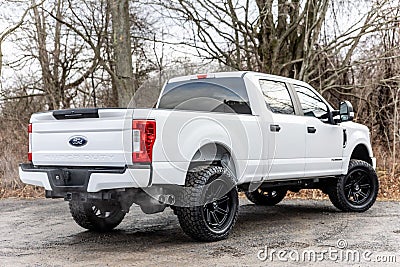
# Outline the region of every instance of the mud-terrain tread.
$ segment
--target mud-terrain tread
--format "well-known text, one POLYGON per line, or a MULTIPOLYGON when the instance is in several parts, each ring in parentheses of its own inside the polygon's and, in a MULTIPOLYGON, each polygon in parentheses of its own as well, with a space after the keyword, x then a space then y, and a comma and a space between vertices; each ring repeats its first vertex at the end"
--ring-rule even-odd
POLYGON ((345 196, 341 193, 344 192, 344 184, 343 180, 345 179, 346 175, 344 175, 334 180, 332 184, 328 189, 328 195, 331 202, 334 206, 342 211, 347 212, 363 212, 369 209, 374 204, 377 197, 378 192, 379 188, 379 183, 377 175, 375 171, 371 165, 366 162, 361 160, 351 159, 349 164, 348 173, 353 169, 357 167, 365 168, 369 173, 372 177, 372 178, 376 180, 376 185, 374 193, 373 191, 373 196, 370 200, 368 204, 360 208, 352 206, 346 201, 345 196))
MULTIPOLYGON (((188 189, 181 198, 184 203, 184 207, 176 207, 176 212, 181 227, 185 233, 194 239, 200 241, 219 241, 227 238, 237 219, 238 211, 238 201, 236 204, 236 208, 233 220, 231 226, 223 234, 214 234, 205 224, 201 210, 203 206, 191 206, 192 203, 199 203, 199 196, 201 196, 202 186, 206 185, 209 178, 216 174, 224 174, 231 179, 234 184, 234 181, 230 175, 225 172, 224 168, 217 166, 210 166, 208 167, 202 167, 194 169, 188 172, 185 185, 187 187, 191 187, 189 191, 188 189)), ((236 198, 237 200, 237 189, 235 185, 236 198)))
POLYGON ((92 208, 92 202, 70 201, 69 206, 71 214, 75 222, 80 226, 91 231, 100 232, 105 232, 110 231, 120 224, 126 214, 122 210, 117 212, 114 216, 107 218, 99 218, 93 213, 92 208))

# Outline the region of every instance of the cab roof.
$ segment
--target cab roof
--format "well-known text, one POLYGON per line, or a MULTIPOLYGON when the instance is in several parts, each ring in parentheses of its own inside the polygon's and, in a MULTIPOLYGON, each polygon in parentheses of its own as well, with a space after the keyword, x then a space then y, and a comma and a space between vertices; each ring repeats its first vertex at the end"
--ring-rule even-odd
POLYGON ((202 74, 198 74, 176 77, 171 79, 167 82, 170 83, 179 82, 191 80, 205 79, 216 78, 241 77, 248 76, 252 76, 256 78, 263 78, 275 80, 278 80, 305 86, 305 87, 309 87, 310 86, 306 83, 299 80, 294 79, 281 76, 274 75, 251 71, 234 71, 232 72, 219 72, 202 74))

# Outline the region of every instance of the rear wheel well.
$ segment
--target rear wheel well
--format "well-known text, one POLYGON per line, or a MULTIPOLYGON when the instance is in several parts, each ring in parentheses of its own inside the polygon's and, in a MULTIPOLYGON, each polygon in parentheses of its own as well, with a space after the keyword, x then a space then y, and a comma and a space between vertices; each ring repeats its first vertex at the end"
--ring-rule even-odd
POLYGON ((369 154, 368 150, 366 146, 362 144, 358 144, 353 151, 351 157, 351 159, 356 159, 364 161, 372 165, 372 160, 369 154))
POLYGON ((198 166, 211 165, 219 166, 228 168, 236 178, 236 167, 230 151, 230 150, 221 144, 215 143, 209 143, 199 148, 193 157, 189 166, 189 170, 190 170, 198 166))

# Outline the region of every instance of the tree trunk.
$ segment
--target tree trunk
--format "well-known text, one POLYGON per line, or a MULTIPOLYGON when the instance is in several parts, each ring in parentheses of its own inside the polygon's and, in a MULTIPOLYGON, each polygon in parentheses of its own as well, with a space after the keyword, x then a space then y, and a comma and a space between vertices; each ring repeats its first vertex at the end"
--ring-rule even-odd
POLYGON ((134 94, 135 90, 133 80, 133 74, 131 50, 130 28, 129 17, 129 0, 111 0, 112 20, 113 39, 114 55, 116 76, 117 76, 115 83, 118 91, 118 107, 127 107, 134 94))
MULTIPOLYGON (((46 101, 50 110, 57 109, 60 107, 60 100, 59 95, 56 91, 54 82, 54 78, 51 72, 50 67, 50 60, 47 47, 47 38, 46 25, 44 11, 40 11, 36 5, 33 9, 33 13, 35 22, 36 30, 36 39, 38 50, 38 59, 41 67, 42 75, 43 88, 46 94, 46 101)), ((34 0, 32 0, 32 5, 36 4, 34 0)))

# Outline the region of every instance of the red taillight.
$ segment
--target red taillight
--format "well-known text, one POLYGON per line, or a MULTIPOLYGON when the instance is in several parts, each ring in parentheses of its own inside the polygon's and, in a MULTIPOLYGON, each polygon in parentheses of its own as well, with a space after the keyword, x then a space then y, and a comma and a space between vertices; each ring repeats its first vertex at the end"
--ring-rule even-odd
POLYGON ((28 161, 32 161, 32 126, 31 122, 28 126, 28 136, 29 140, 28 151, 28 161))
POLYGON ((207 74, 198 74, 197 77, 197 79, 203 79, 207 78, 207 74))
POLYGON ((156 137, 156 122, 153 120, 133 120, 132 127, 132 140, 133 144, 132 159, 133 162, 148 163, 152 162, 152 157, 153 147, 156 137))

